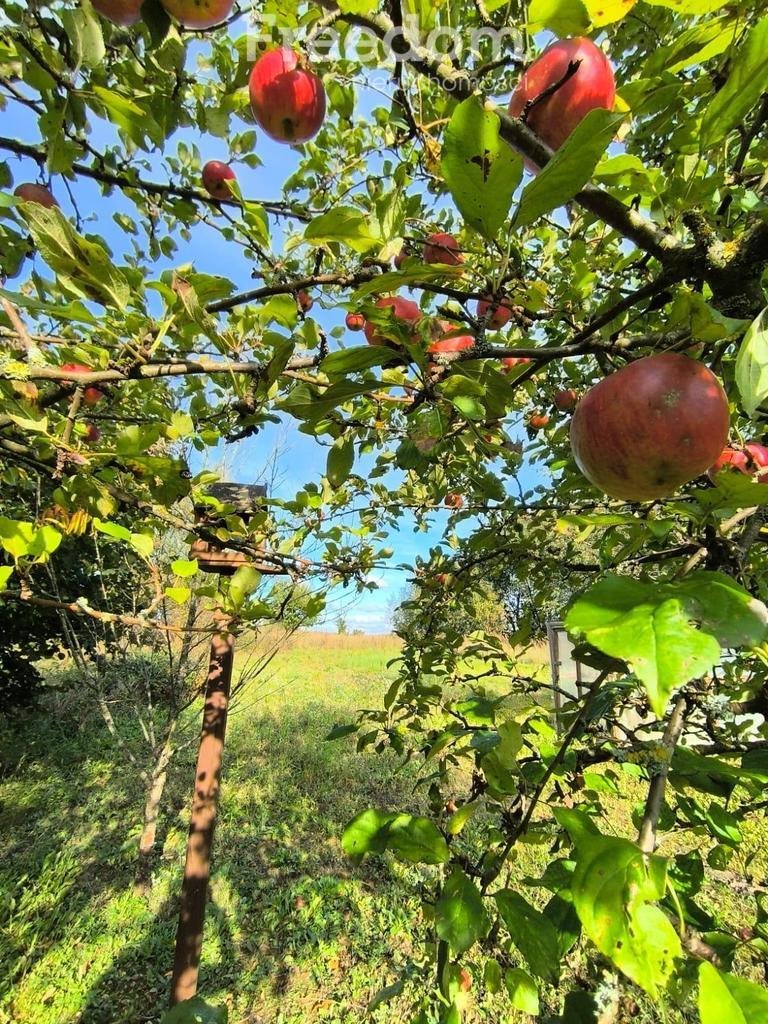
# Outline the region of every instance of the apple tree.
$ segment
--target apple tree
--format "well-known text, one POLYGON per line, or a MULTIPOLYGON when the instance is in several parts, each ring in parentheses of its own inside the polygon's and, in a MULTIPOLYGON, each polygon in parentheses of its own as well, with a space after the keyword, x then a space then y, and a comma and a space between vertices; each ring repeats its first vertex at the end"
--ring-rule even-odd
MULTIPOLYGON (((4 482, 29 493, 26 516, 0 520, 3 600, 14 606, 52 601, 40 567, 57 558, 61 532, 39 520, 33 495, 44 480, 59 506, 114 542, 150 550, 169 527, 239 551, 286 574, 316 611, 330 587, 370 587, 370 571, 387 563, 386 537, 407 522, 422 528, 449 509, 443 539, 411 566, 410 629, 382 708, 335 732, 422 763, 423 803, 411 808, 362 808, 341 840, 352 859, 385 854, 423 867, 425 954, 375 1002, 409 992, 414 1024, 473 1020, 483 999, 498 1020, 516 1011, 561 1023, 629 1019, 641 1007, 664 1007, 668 1020, 765 1021, 768 993, 758 982, 768 939, 768 908, 755 874, 766 864, 756 836, 768 774, 765 400, 768 396, 767 225, 768 16, 751 0, 509 0, 352 0, 250 4, 221 0, 60 0, 4 4, 0 66, 2 104, 0 458, 4 482), (204 459, 263 439, 279 421, 313 444, 322 467, 289 499, 272 497, 249 522, 226 509, 214 537, 190 515, 211 477, 204 459), (525 649, 536 614, 565 589, 576 596, 562 614, 595 681, 553 724, 551 686, 531 672, 525 649), (466 634, 452 609, 474 590, 507 574, 527 597, 510 641, 482 630, 466 634), (746 893, 740 921, 725 920, 705 894, 730 878, 746 893), (512 869, 536 845, 548 851, 536 874, 512 869), (123 509, 143 515, 140 532, 114 528, 123 509)), ((243 632, 280 616, 284 595, 251 570, 219 587, 204 583, 190 562, 168 566, 167 592, 180 602, 203 596, 243 632)), ((59 597, 68 614, 107 615, 73 593, 59 597)))

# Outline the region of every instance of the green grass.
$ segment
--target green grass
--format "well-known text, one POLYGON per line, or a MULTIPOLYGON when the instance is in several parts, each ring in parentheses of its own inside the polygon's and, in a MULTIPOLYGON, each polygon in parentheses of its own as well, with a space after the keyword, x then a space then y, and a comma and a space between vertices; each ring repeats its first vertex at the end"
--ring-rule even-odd
MULTIPOLYGON (((385 858, 370 858, 354 869, 340 850, 340 833, 350 817, 366 806, 419 808, 424 798, 411 773, 390 757, 356 753, 354 737, 328 744, 322 739, 334 723, 348 721, 359 707, 379 707, 389 674, 385 663, 398 653, 392 638, 303 636, 275 660, 268 674, 242 692, 231 717, 200 986, 204 998, 229 1005, 231 1024, 350 1024, 366 1020, 366 1003, 383 986, 395 980, 411 961, 424 959, 419 926, 422 872, 385 858)), ((133 878, 142 789, 122 763, 99 719, 70 714, 35 718, 2 736, 10 767, 0 784, 0 1024, 147 1024, 160 1020, 166 1000, 185 843, 195 745, 180 754, 170 777, 159 838, 160 855, 150 895, 135 894, 133 878)), ((465 1019, 486 1024, 529 1020, 481 994, 465 1019)), ((513 866, 512 883, 527 873, 537 873, 551 857, 547 847, 523 845, 513 866)), ((416 980, 401 998, 375 1011, 378 1024, 405 1024, 416 980)), ((711 898, 722 901, 724 915, 738 919, 739 907, 725 886, 714 887, 711 898)), ((630 805, 617 802, 611 813, 617 832, 628 832, 630 805)), ((639 1024, 660 1019, 643 1004, 625 1018, 639 1024)), ((766 847, 764 829, 749 836, 749 849, 766 847)), ((482 960, 472 964, 479 994, 482 960)), ((246 667, 247 655, 240 654, 238 668, 246 667)))

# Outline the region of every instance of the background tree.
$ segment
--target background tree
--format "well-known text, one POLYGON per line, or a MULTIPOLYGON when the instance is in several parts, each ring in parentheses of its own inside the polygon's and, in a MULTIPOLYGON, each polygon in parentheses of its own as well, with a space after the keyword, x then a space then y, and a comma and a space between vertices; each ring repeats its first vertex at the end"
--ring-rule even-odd
MULTIPOLYGON (((368 713, 359 743, 424 759, 430 817, 398 809, 362 810, 342 840, 351 857, 385 852, 425 866, 425 932, 434 955, 413 1009, 414 1021, 453 1024, 465 1014, 474 982, 505 993, 506 1007, 564 1022, 633 1017, 639 1004, 707 1024, 738 1013, 749 1024, 765 1018, 768 995, 758 983, 766 916, 754 901, 738 934, 710 916, 701 886, 742 844, 740 826, 764 810, 766 718, 745 729, 736 715, 765 701, 764 408, 766 385, 768 223, 765 219, 768 21, 760 3, 671 0, 631 3, 354 3, 234 5, 151 0, 140 7, 61 2, 4 5, 0 76, 6 128, 0 232, 3 276, 0 448, 4 484, 22 470, 54 487, 57 507, 147 558, 168 528, 230 546, 308 586, 307 614, 318 612, 332 586, 372 587, 371 572, 388 562, 387 531, 449 511, 442 541, 421 566, 418 616, 381 709, 368 713), (520 619, 558 603, 568 561, 587 527, 595 530, 595 556, 577 566, 581 591, 565 619, 599 673, 583 702, 567 709, 562 735, 552 728, 549 702, 524 662, 488 634, 463 645, 446 608, 486 582, 484 566, 506 566, 533 591, 520 619), (209 481, 198 454, 257 437, 276 421, 292 421, 322 452, 325 468, 288 499, 273 498, 248 523, 228 508, 214 536, 188 514, 209 481), (505 883, 519 845, 548 842, 553 863, 523 894, 505 883), (603 797, 639 779, 645 800, 620 837, 606 828, 603 797), (580 983, 563 992, 561 964, 575 946, 588 958, 580 983), (278 166, 271 139, 289 145, 281 194, 259 166, 278 166), (657 854, 657 844, 697 830, 697 849, 657 854), (577 391, 575 453, 569 442, 570 391, 577 391), (729 438, 728 468, 704 476, 729 438), (210 171, 223 154, 233 161, 236 177, 210 171), (453 575, 456 587, 430 590, 437 573, 453 575), (361 325, 345 314, 363 314, 365 346, 348 337, 361 325), (120 527, 125 512, 142 517, 140 530, 120 527), (249 13, 261 20, 261 39, 246 30, 249 13), (173 445, 182 438, 191 446, 189 465, 173 445), (226 251, 213 272, 202 254, 226 251), (563 38, 544 54, 545 30, 563 38), (606 988, 599 980, 604 966, 618 979, 606 988), (441 36, 462 42, 448 54, 441 36)), ((45 598, 35 581, 64 536, 31 502, 0 530, 3 600, 132 626, 134 616, 92 608, 75 591, 45 598)), ((206 599, 243 633, 279 617, 285 594, 258 591, 260 580, 210 588, 191 573, 185 586, 164 578, 161 596, 206 599)))

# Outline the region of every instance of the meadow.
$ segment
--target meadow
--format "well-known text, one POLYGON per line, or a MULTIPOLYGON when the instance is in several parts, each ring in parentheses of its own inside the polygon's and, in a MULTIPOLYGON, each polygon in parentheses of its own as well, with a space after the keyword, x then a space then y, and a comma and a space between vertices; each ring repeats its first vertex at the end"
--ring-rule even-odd
MULTIPOLYGON (((231 717, 200 989, 208 1001, 228 1004, 231 1024, 408 1022, 406 1007, 419 981, 408 967, 422 958, 421 889, 430 872, 373 856, 354 868, 341 851, 340 836, 345 824, 364 807, 421 808, 424 799, 412 767, 403 768, 395 758, 356 752, 354 736, 330 743, 323 739, 334 724, 350 721, 358 708, 380 706, 398 647, 395 638, 306 634, 295 637, 262 677, 241 693, 231 717), (405 979, 403 995, 367 1013, 369 1004, 383 986, 405 979)), ((159 852, 151 892, 141 895, 134 888, 136 842, 140 823, 141 787, 116 754, 99 718, 70 711, 27 719, 3 730, 5 768, 0 786, 0 1024, 156 1024, 165 1005, 188 818, 188 796, 195 754, 194 743, 181 752, 171 773, 158 840, 159 852)), ((482 956, 473 963, 475 1002, 467 1017, 468 1022, 529 1021, 482 991, 482 956)), ((539 872, 550 857, 546 847, 523 846, 512 870, 517 879, 539 872)), ((723 886, 715 894, 727 918, 739 914, 739 897, 723 886)), ((629 822, 627 799, 614 806, 618 831, 629 822)), ((638 1007, 635 1022, 656 1020, 651 1007, 638 1007)), ((747 847, 762 843, 757 833, 747 847)))

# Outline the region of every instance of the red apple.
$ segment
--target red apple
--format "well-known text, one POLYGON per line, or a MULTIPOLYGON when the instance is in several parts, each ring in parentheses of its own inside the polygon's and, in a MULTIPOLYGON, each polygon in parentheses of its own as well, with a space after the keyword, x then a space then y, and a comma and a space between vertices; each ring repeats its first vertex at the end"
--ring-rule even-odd
POLYGON ((567 412, 574 409, 578 401, 578 396, 575 390, 571 389, 564 389, 555 393, 553 401, 556 408, 562 412, 567 412))
POLYGON ((501 361, 502 370, 514 368, 518 366, 528 364, 533 361, 527 357, 504 357, 501 361))
POLYGON ((433 233, 427 238, 423 252, 423 261, 428 264, 437 264, 455 266, 463 263, 463 257, 460 253, 458 243, 452 235, 447 233, 433 233))
POLYGON ((58 207, 58 203, 55 198, 47 187, 33 183, 23 183, 16 187, 13 195, 25 202, 36 203, 46 208, 58 207))
POLYGON ((400 251, 394 258, 394 265, 397 270, 401 269, 404 263, 408 258, 410 254, 405 246, 400 250, 400 251))
POLYGON ((312 309, 314 302, 309 293, 305 290, 300 290, 297 294, 297 301, 300 308, 303 313, 307 313, 312 309))
POLYGON ((580 62, 574 74, 550 96, 530 107, 526 122, 536 134, 553 149, 558 149, 587 114, 595 108, 613 109, 615 97, 615 82, 612 66, 605 54, 590 39, 578 37, 556 41, 550 45, 522 76, 510 99, 509 114, 513 117, 523 116, 527 104, 532 103, 546 90, 562 80, 567 73, 570 65, 580 62))
POLYGON ((207 29, 217 26, 227 19, 231 13, 234 5, 234 0, 160 0, 167 13, 188 29, 207 29))
POLYGON ((346 325, 349 330, 354 331, 360 331, 364 329, 366 324, 365 318, 362 313, 349 312, 346 317, 346 325))
POLYGON ((430 355, 452 355, 475 347, 476 340, 473 335, 459 333, 462 329, 446 321, 438 321, 435 326, 438 331, 438 338, 429 345, 427 350, 430 355))
POLYGON ((646 501, 670 496, 683 484, 706 472, 721 454, 727 442, 729 427, 728 400, 719 381, 704 364, 677 353, 664 353, 642 358, 611 374, 588 391, 579 402, 571 423, 571 445, 578 468, 598 489, 611 496, 630 501, 646 501))
POLYGON ((748 463, 748 458, 745 452, 741 450, 727 447, 722 452, 713 465, 708 469, 707 474, 713 482, 718 474, 728 467, 735 469, 745 475, 750 475, 748 463))
POLYGON ((532 430, 541 430, 547 427, 550 422, 550 415, 539 412, 531 414, 528 421, 532 430))
POLYGON ((455 492, 449 492, 444 499, 444 505, 446 508, 459 510, 463 507, 464 501, 462 495, 455 492))
MULTIPOLYGON (((386 309, 391 307, 395 318, 413 327, 422 316, 422 312, 418 304, 411 300, 405 299, 399 296, 387 296, 377 300, 375 304, 378 309, 386 309)), ((364 329, 366 339, 369 345, 388 345, 393 348, 393 343, 383 334, 377 326, 371 322, 366 321, 364 329)), ((415 329, 411 329, 411 336, 415 341, 418 336, 415 329)))
POLYGON ((490 297, 478 300, 476 310, 476 316, 480 319, 485 318, 496 302, 496 307, 490 316, 488 322, 488 326, 494 329, 498 330, 504 327, 509 321, 514 313, 512 309, 507 303, 501 302, 490 297))
POLYGON ((87 423, 83 438, 86 444, 95 444, 101 439, 101 432, 97 426, 92 423, 87 423))
POLYGON ((227 182, 236 180, 235 173, 229 165, 220 161, 213 160, 207 162, 202 169, 202 182, 204 187, 213 198, 221 200, 232 198, 232 192, 227 182))
MULTIPOLYGON (((95 406, 104 396, 103 392, 94 386, 90 386, 85 388, 83 395, 83 403, 89 406, 95 406)), ((91 367, 81 364, 68 363, 62 365, 61 369, 75 374, 92 373, 91 367)), ((61 383, 70 385, 78 383, 76 381, 66 380, 61 383)))
POLYGON ((749 441, 744 446, 744 450, 749 462, 749 470, 752 475, 756 474, 760 477, 766 477, 765 482, 768 482, 768 448, 756 441, 749 441))
POLYGON ((290 144, 305 142, 315 136, 323 123, 326 111, 326 96, 322 80, 310 70, 305 61, 289 48, 283 47, 266 52, 255 64, 251 73, 249 87, 251 105, 256 122, 273 140, 290 144))
POLYGON ((139 21, 141 16, 141 8, 144 0, 92 0, 93 6, 95 10, 118 26, 127 27, 132 25, 139 21))

